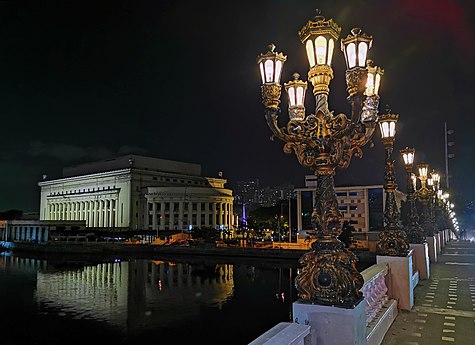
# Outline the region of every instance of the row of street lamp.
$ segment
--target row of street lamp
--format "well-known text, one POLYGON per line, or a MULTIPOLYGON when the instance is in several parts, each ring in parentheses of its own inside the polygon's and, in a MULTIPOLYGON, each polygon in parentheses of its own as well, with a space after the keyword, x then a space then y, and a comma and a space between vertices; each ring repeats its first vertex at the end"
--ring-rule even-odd
MULTIPOLYGON (((360 290, 363 284, 363 278, 356 268, 357 257, 338 238, 342 230, 342 218, 334 189, 334 177, 336 168, 347 168, 353 155, 363 157, 362 148, 371 141, 377 123, 379 125, 386 153, 385 182, 386 203, 384 213, 384 228, 378 242, 378 249, 381 255, 406 256, 409 249, 409 242, 405 232, 401 227, 400 215, 396 201, 395 193, 397 186, 395 180, 392 154, 397 122, 399 115, 388 112, 378 116, 379 94, 383 70, 366 57, 374 39, 357 28, 353 28, 348 36, 342 39, 340 47, 345 57, 346 65, 345 77, 351 112, 350 116, 335 113, 328 108, 329 84, 333 77, 332 58, 341 29, 332 19, 327 20, 319 14, 307 22, 298 33, 305 48, 309 64, 308 79, 312 85, 316 108, 313 114, 306 115, 304 101, 308 83, 300 79, 300 75, 294 72, 292 80, 283 84, 289 100, 288 112, 289 120, 285 126, 279 127, 282 70, 287 56, 275 51, 275 44, 269 44, 267 52, 259 55, 257 61, 261 73, 262 83, 261 89, 266 121, 273 134, 284 142, 283 151, 288 154, 294 153, 302 166, 310 168, 316 176, 317 183, 312 218, 312 227, 316 239, 312 244, 312 250, 300 257, 301 270, 294 282, 301 301, 319 304, 352 307, 364 298, 360 290)), ((432 191, 426 199, 425 190, 430 188, 427 179, 420 173, 421 188, 413 193, 408 193, 408 202, 412 205, 410 225, 420 232, 418 241, 423 241, 425 237, 420 230, 415 205, 415 199, 433 205, 434 199, 432 191)), ((414 159, 414 151, 409 149, 403 157, 414 159)), ((413 162, 406 161, 406 169, 412 168, 413 162)), ((410 233, 409 240, 417 237, 414 230, 410 233)), ((435 210, 428 207, 429 214, 435 210)), ((429 217, 426 226, 433 218, 429 217)), ((431 191, 436 189, 432 184, 431 191)))

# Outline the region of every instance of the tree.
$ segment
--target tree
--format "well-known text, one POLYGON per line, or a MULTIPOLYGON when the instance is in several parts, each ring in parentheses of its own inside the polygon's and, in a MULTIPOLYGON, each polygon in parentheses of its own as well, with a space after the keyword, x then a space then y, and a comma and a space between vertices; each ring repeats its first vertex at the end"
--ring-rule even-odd
POLYGON ((353 238, 353 234, 352 234, 355 230, 354 226, 351 223, 351 221, 346 221, 346 219, 343 223, 342 231, 338 238, 341 242, 345 243, 345 248, 349 248, 354 241, 353 238))

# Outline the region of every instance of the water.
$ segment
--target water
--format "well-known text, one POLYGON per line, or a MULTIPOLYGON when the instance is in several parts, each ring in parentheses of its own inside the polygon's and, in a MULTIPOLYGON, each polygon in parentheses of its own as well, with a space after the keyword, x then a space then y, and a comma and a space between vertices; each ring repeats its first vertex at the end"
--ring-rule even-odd
POLYGON ((5 253, 0 256, 0 340, 5 344, 84 344, 103 341, 115 344, 137 344, 144 341, 163 344, 173 343, 178 344, 196 343, 219 344, 247 344, 278 323, 292 320, 292 304, 297 298, 297 292, 293 284, 297 271, 297 260, 244 259, 236 258, 161 257, 152 259, 114 259, 51 257, 24 257, 5 253))

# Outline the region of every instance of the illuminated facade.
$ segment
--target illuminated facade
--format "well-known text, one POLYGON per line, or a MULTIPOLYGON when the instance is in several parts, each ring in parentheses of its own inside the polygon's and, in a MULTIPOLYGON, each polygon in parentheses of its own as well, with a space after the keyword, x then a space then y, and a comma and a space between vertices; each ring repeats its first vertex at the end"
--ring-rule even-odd
POLYGON ((80 165, 63 169, 63 178, 42 181, 38 184, 41 189, 40 210, 40 220, 85 220, 87 227, 122 228, 152 230, 185 230, 195 227, 210 227, 222 229, 232 229, 234 220, 233 213, 233 199, 232 190, 225 188, 226 179, 201 176, 201 165, 192 163, 187 163, 134 155, 127 155, 112 159, 80 165))

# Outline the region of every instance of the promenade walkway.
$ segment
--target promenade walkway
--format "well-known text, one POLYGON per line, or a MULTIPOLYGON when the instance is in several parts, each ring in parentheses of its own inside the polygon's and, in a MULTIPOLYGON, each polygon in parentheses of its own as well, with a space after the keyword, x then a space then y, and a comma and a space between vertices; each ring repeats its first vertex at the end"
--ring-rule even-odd
POLYGON ((437 345, 442 344, 475 345, 475 244, 467 241, 450 241, 442 250, 438 258, 438 263, 430 263, 430 278, 426 280, 421 280, 414 290, 414 305, 411 311, 400 310, 397 317, 386 334, 381 345, 437 345))

